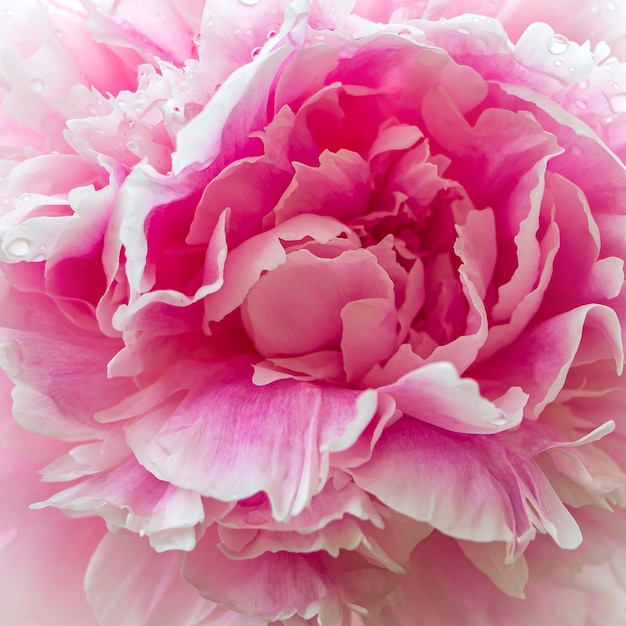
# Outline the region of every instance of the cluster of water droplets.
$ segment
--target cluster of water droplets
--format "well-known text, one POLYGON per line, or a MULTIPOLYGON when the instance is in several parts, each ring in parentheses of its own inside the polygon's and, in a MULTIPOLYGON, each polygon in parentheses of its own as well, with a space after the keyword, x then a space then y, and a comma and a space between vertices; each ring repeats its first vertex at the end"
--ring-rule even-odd
MULTIPOLYGON (((618 115, 626 112, 626 93, 619 81, 612 81, 609 89, 605 89, 604 94, 614 115, 618 115)), ((553 63, 556 68, 565 69, 565 62, 560 58, 566 54, 570 47, 571 43, 567 38, 556 33, 548 44, 548 52, 555 57, 553 63)), ((584 111, 588 109, 589 105, 587 101, 580 96, 573 102, 579 110, 584 111)), ((581 92, 587 91, 590 83, 588 79, 583 79, 578 83, 578 87, 581 92)), ((566 70, 572 74, 576 72, 575 65, 569 65, 566 70)), ((604 121, 608 124, 614 120, 614 116, 609 116, 604 121)), ((612 9, 607 5, 608 10, 614 10, 616 6, 612 3, 608 3, 614 7, 612 9)))

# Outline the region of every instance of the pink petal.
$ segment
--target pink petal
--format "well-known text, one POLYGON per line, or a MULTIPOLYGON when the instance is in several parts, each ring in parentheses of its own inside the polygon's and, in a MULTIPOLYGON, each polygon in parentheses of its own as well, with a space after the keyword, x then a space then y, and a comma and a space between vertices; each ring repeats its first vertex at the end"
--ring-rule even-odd
POLYGON ((204 298, 206 326, 210 321, 219 321, 242 304, 248 293, 264 272, 273 270, 285 263, 287 256, 281 241, 297 241, 309 237, 320 243, 326 243, 335 237, 350 231, 339 222, 331 218, 323 216, 301 215, 281 224, 272 230, 258 235, 247 240, 228 254, 224 268, 224 286, 218 291, 208 295, 204 298))
MULTIPOLYGON (((393 302, 393 286, 388 276, 378 265, 374 256, 363 250, 347 251, 332 259, 319 258, 304 249, 288 254, 285 264, 264 275, 250 290, 243 307, 243 317, 244 323, 256 347, 263 356, 294 355, 337 347, 341 340, 342 333, 349 332, 344 327, 353 315, 345 307, 355 302, 370 299, 393 302)), ((378 322, 393 315, 388 306, 381 310, 377 302, 373 309, 361 309, 361 315, 376 317, 378 322)), ((395 330, 395 320, 391 320, 392 330, 395 330)))
POLYGON ((67 446, 57 441, 24 431, 12 421, 9 408, 11 385, 4 373, 0 373, 0 624, 66 624, 70 626, 84 626, 95 623, 93 611, 84 599, 83 579, 90 556, 106 530, 100 520, 70 519, 55 511, 34 511, 28 508, 32 502, 50 495, 54 488, 42 482, 38 473, 42 466, 67 450, 67 446))
POLYGON ((251 560, 233 560, 226 557, 216 546, 217 540, 215 530, 209 529, 195 550, 185 556, 182 571, 185 579, 198 588, 203 596, 230 608, 270 620, 286 620, 293 615, 300 615, 306 620, 318 615, 321 623, 341 624, 344 614, 348 612, 346 604, 356 605, 375 612, 397 584, 397 576, 371 565, 358 555, 344 554, 342 559, 335 559, 323 554, 292 554, 288 552, 267 553, 251 560), (275 574, 281 571, 287 584, 275 585, 275 574))
POLYGON ((418 421, 404 418, 386 430, 374 449, 371 461, 351 471, 357 484, 390 507, 416 520, 426 522, 448 535, 473 541, 506 541, 511 554, 516 553, 518 544, 534 537, 535 527, 548 532, 563 548, 575 548, 581 541, 580 532, 575 522, 556 495, 532 457, 516 443, 515 436, 510 434, 464 436, 447 432, 418 421))
POLYGON ((201 598, 193 588, 185 583, 180 574, 178 555, 174 552, 158 554, 151 548, 146 539, 121 531, 108 534, 101 543, 93 556, 86 576, 85 585, 88 599, 93 606, 100 626, 207 626, 214 624, 211 618, 215 610, 219 615, 220 609, 212 603, 201 598))
POLYGON ((483 397, 476 381, 469 378, 460 378, 455 368, 449 363, 442 362, 428 364, 405 375, 395 383, 381 387, 379 391, 389 395, 394 399, 397 406, 405 415, 413 417, 425 422, 454 432, 480 434, 489 434, 512 428, 518 425, 522 418, 522 409, 527 399, 523 393, 518 393, 510 408, 511 412, 508 416, 503 410, 483 397))
POLYGON ((303 213, 327 215, 348 223, 352 217, 362 214, 367 209, 370 193, 370 175, 368 165, 360 155, 348 150, 342 149, 335 153, 325 149, 319 156, 319 164, 313 167, 298 163, 294 164, 295 174, 292 181, 275 209, 277 223, 303 213))
POLYGON ((341 318, 343 325, 341 344, 345 369, 348 381, 354 381, 359 380, 376 365, 385 361, 391 356, 397 344, 397 315, 392 298, 365 298, 360 300, 355 300, 345 305, 341 312, 341 318))
POLYGON ((195 545, 195 526, 204 520, 204 511, 200 495, 158 480, 137 463, 133 458, 116 468, 83 481, 53 496, 35 507, 51 506, 74 511, 96 513, 105 518, 109 527, 124 528, 148 536, 153 547, 159 552, 167 550, 191 550, 195 545))
POLYGON ((525 599, 511 598, 505 595, 467 559, 455 541, 438 533, 434 533, 417 547, 412 556, 411 570, 404 580, 404 603, 397 607, 387 607, 371 622, 375 626, 386 626, 390 624, 408 626, 413 623, 416 614, 426 626, 435 626, 453 624, 457 626, 500 626, 504 624, 515 626, 532 626, 545 623, 565 624, 573 626, 583 626, 589 614, 585 605, 586 596, 570 582, 562 585, 552 578, 539 578, 525 586, 525 599))
POLYGON ((137 406, 114 412, 117 419, 140 414, 163 402, 162 394, 171 394, 185 388, 191 390, 178 405, 166 405, 164 411, 149 413, 127 427, 128 441, 141 463, 160 479, 222 501, 233 501, 264 491, 269 495, 275 517, 284 520, 300 512, 323 486, 328 472, 328 453, 348 448, 366 426, 376 410, 376 395, 372 392, 361 392, 286 379, 257 388, 251 381, 252 367, 244 360, 216 363, 184 362, 170 371, 168 383, 158 382, 154 388, 146 388, 137 398, 137 406))
POLYGON ((599 305, 586 305, 556 316, 534 326, 524 333, 515 341, 475 368, 471 368, 468 373, 480 380, 485 387, 493 386, 503 390, 508 385, 520 386, 530 397, 525 416, 535 419, 547 404, 556 398, 563 386, 569 369, 580 346, 585 328, 589 328, 594 334, 597 358, 614 357, 617 371, 621 372, 623 365, 621 331, 616 313, 610 308, 599 305), (535 355, 542 355, 539 360, 535 355))
POLYGON ((0 319, 2 326, 0 333, 4 353, 2 357, 3 367, 15 384, 13 412, 16 419, 25 428, 47 435, 69 440, 95 437, 102 428, 92 420, 95 413, 117 403, 137 388, 131 380, 113 381, 107 377, 106 364, 121 346, 119 341, 81 329, 68 322, 48 298, 34 294, 24 294, 10 290, 1 296, 0 319), (29 311, 28 317, 24 318, 23 311, 29 311), (83 348, 89 344, 89 351, 83 348))
POLYGON ((192 223, 185 241, 191 245, 206 244, 214 230, 225 207, 229 207, 229 215, 227 236, 229 247, 232 249, 263 230, 263 218, 272 211, 290 181, 290 174, 277 167, 271 160, 260 157, 239 160, 223 169, 206 187, 195 211, 192 223))

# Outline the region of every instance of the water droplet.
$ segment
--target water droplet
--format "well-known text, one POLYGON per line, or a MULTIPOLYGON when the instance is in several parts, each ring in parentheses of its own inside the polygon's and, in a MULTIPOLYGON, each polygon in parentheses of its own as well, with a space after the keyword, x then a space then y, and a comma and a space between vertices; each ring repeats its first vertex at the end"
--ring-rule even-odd
POLYGON ((214 93, 216 93, 220 89, 222 85, 221 83, 217 83, 214 87, 214 93))
POLYGON ((616 9, 616 4, 612 1, 607 4, 607 9, 610 11, 615 11, 616 9))
POLYGON ((34 79, 29 83, 29 88, 30 92, 34 94, 38 94, 42 92, 44 88, 44 84, 43 80, 39 79, 34 79))
POLYGON ((619 89, 620 85, 617 81, 613 82, 611 86, 615 90, 619 89))
POLYGON ((488 423, 495 426, 502 426, 508 423, 508 418, 506 413, 502 409, 498 408, 496 410, 496 416, 488 420, 488 423))
POLYGON ((570 73, 574 73, 576 70, 576 68, 574 66, 570 66, 569 68, 568 66, 568 70, 570 73))
POLYGON ((27 193, 23 193, 20 197, 19 199, 22 204, 26 204, 30 203, 31 199, 31 195, 27 193))
POLYGON ((214 26, 213 25, 214 23, 214 19, 213 18, 209 18, 206 23, 208 27, 214 26))
POLYGON ((472 18, 472 22, 477 23, 481 22, 482 20, 482 18, 478 16, 476 16, 472 18))
POLYGON ((122 109, 126 108, 127 104, 126 101, 122 100, 118 100, 117 105, 118 103, 118 107, 122 109))
POLYGON ((137 142, 133 141, 128 141, 127 144, 128 149, 133 152, 137 150, 139 146, 138 146, 137 142))
POLYGON ((246 6, 254 6, 258 4, 260 0, 239 0, 241 4, 245 5, 246 6))
POLYGON ((398 35, 399 35, 405 38, 410 38, 411 36, 411 31, 407 29, 402 29, 398 31, 398 35))
POLYGON ((251 58, 253 59, 259 55, 262 49, 261 47, 255 47, 251 52, 251 58))
POLYGON ((7 252, 15 257, 23 257, 29 252, 30 248, 30 242, 23 238, 17 238, 10 242, 7 248, 7 252))
POLYGON ((324 41, 326 37, 322 34, 321 33, 314 35, 314 39, 318 41, 324 41))
POLYGON ((39 254, 32 258, 32 262, 41 262, 46 260, 46 258, 44 254, 39 254))
POLYGON ((458 28, 457 31, 458 32, 462 34, 469 35, 470 33, 469 29, 462 27, 460 28, 458 28))
POLYGON ((254 32, 250 29, 248 29, 244 31, 244 34, 247 36, 251 36, 253 33, 254 32))
POLYGON ((560 67, 564 64, 563 63, 561 60, 555 60, 554 63, 555 66, 560 67))
POLYGON ((504 418, 494 418, 490 420, 489 421, 490 424, 496 426, 502 426, 506 424, 507 420, 504 418))
POLYGON ((585 110, 583 109, 587 109, 587 103, 584 101, 579 99, 575 101, 575 105, 579 108, 585 110))
POLYGON ((267 39, 269 40, 277 36, 278 35, 278 31, 274 30, 270 30, 267 34, 267 39))
POLYGON ((195 34, 193 39, 194 43, 196 46, 200 46, 202 44, 203 38, 201 33, 199 32, 195 34))
POLYGON ((612 111, 617 114, 622 113, 626 113, 626 94, 620 94, 610 98, 609 101, 612 111))
POLYGON ((550 42, 548 46, 548 50, 551 54, 558 55, 562 54, 567 51, 569 46, 569 42, 567 38, 561 35, 555 34, 550 42))
POLYGON ((613 122, 615 118, 612 116, 608 116, 603 119, 603 123, 606 124, 610 124, 613 122))

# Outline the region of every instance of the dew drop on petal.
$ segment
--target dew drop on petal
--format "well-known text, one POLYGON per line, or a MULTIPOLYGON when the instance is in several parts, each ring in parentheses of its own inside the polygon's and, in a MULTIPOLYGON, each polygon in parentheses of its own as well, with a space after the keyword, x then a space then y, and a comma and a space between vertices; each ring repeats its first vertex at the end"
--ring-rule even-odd
POLYGON ((267 34, 267 39, 269 40, 277 36, 278 35, 278 31, 274 30, 270 30, 267 34))
POLYGON ((30 92, 34 94, 38 94, 42 92, 44 88, 44 84, 43 80, 39 79, 34 79, 29 83, 29 88, 30 92))
POLYGON ((221 83, 217 83, 214 87, 214 93, 216 93, 220 89, 222 85, 221 83))
POLYGON ((260 0, 239 0, 241 4, 245 5, 246 6, 253 6, 258 4, 260 0))
POLYGON ((457 31, 458 32, 462 34, 469 35, 470 33, 469 29, 462 27, 460 28, 458 28, 457 31))
POLYGON ((196 46, 200 46, 202 44, 203 38, 201 33, 199 32, 195 34, 193 39, 194 43, 196 46))
POLYGON ((17 238, 10 242, 7 248, 7 252, 15 257, 23 257, 29 252, 30 248, 30 242, 23 238, 17 238))
POLYGON ((506 424, 508 422, 506 414, 501 409, 497 409, 497 416, 489 420, 489 424, 496 426, 502 426, 506 424))
POLYGON ((616 4, 612 1, 610 1, 607 5, 607 9, 610 11, 615 11, 616 9, 616 4))
POLYGON ((615 90, 619 89, 620 85, 618 82, 613 82, 611 86, 615 90))
POLYGON ((480 16, 476 16, 472 18, 472 22, 477 23, 481 22, 482 18, 480 16))
POLYGON ((575 105, 579 108, 585 110, 583 109, 587 109, 587 103, 584 101, 579 99, 575 101, 575 105))
POLYGON ((261 51, 262 48, 260 47, 255 47, 251 52, 251 58, 253 59, 258 56, 261 51))
POLYGON ((562 54, 567 51, 569 46, 569 42, 567 38, 561 35, 555 34, 552 39, 548 45, 548 50, 551 54, 558 55, 562 54))
POLYGON ((555 60, 554 63, 555 66, 559 67, 563 65, 563 62, 560 60, 555 60))
POLYGON ((21 195, 19 199, 22 204, 26 204, 30 203, 31 199, 31 195, 26 193, 25 193, 21 195))

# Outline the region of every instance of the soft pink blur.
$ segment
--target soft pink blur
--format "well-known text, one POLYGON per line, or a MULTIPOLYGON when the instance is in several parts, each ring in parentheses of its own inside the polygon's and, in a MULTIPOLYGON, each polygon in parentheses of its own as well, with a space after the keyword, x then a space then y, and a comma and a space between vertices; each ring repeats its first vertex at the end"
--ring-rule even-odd
POLYGON ((626 403, 624 379, 626 219, 626 8, 619 2, 600 3, 472 0, 260 0, 45 2, 6 0, 0 4, 0 96, 0 368, 0 495, 0 626, 413 626, 536 626, 622 626, 625 607, 626 403))

